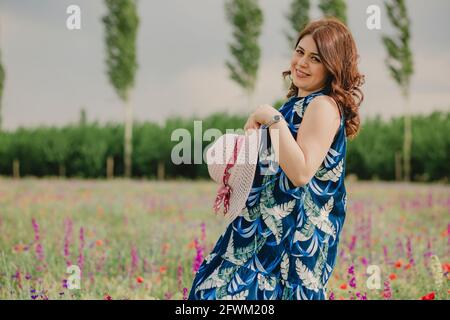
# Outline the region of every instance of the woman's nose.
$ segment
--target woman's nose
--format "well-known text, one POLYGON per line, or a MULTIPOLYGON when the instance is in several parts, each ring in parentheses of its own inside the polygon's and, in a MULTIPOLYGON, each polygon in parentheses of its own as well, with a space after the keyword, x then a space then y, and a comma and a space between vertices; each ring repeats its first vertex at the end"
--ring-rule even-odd
POLYGON ((298 60, 298 61, 297 65, 300 66, 304 67, 307 66, 307 60, 305 55, 301 57, 298 60))

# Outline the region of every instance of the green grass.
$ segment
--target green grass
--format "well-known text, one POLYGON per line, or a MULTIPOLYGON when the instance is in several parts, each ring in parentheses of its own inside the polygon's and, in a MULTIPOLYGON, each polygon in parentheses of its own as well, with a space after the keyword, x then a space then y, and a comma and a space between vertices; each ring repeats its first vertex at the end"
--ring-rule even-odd
MULTIPOLYGON (((190 289, 193 278, 192 266, 196 254, 195 237, 205 249, 204 255, 209 253, 225 227, 224 223, 213 215, 212 206, 217 186, 210 182, 173 181, 163 182, 117 180, 112 181, 70 180, 0 179, 0 299, 80 299, 103 299, 107 294, 114 299, 182 299, 184 287, 190 289), (67 263, 77 264, 80 252, 80 228, 84 232, 84 263, 80 290, 64 288, 63 283, 70 275, 66 273, 67 263), (32 218, 39 226, 39 240, 35 239, 32 218), (42 257, 35 250, 39 243, 43 249, 42 257), (202 239, 201 223, 205 224, 205 239, 202 239), (69 220, 72 224, 72 234, 67 234, 69 220), (66 241, 69 251, 65 253, 66 241)), ((429 256, 436 255, 442 265, 449 263, 449 239, 450 187, 443 185, 347 182, 348 210, 340 245, 340 255, 327 289, 338 299, 350 299, 357 293, 366 294, 368 299, 383 299, 383 284, 388 279, 392 292, 391 299, 417 299, 434 291, 437 299, 448 299, 448 272, 439 271, 443 285, 438 289, 431 272, 429 256), (377 265, 380 271, 381 289, 368 289, 367 284, 366 265, 377 265), (348 269, 353 263, 355 267, 356 288, 350 288, 348 269), (413 264, 405 269, 411 257, 407 251, 407 240, 410 239, 413 264), (384 254, 384 246, 387 251, 387 260, 384 254), (356 240, 352 246, 352 236, 356 240)))

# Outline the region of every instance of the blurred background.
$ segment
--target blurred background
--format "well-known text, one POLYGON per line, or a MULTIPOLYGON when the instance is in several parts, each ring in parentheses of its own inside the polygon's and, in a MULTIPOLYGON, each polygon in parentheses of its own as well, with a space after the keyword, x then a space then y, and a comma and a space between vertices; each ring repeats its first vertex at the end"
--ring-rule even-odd
MULTIPOLYGON (((307 22, 324 16, 335 16, 351 28, 360 56, 360 72, 365 75, 364 100, 360 108, 361 130, 347 145, 346 179, 349 203, 337 268, 330 280, 330 299, 448 299, 450 240, 450 76, 450 24, 448 17, 450 2, 446 0, 417 1, 413 0, 170 0, 166 1, 128 0, 0 0, 0 299, 185 299, 193 276, 222 231, 225 224, 211 213, 217 185, 211 182, 205 164, 174 164, 170 155, 179 141, 170 139, 175 129, 188 130, 192 156, 197 148, 194 139, 208 129, 240 129, 258 104, 271 104, 278 109, 286 100, 287 84, 280 74, 288 69, 297 34, 307 22), (72 277, 65 267, 76 265, 82 274, 81 290, 72 290, 68 283, 72 277), (366 285, 370 265, 378 266, 382 276, 376 289, 366 285), (194 129, 194 121, 201 121, 200 133, 194 129)), ((204 149, 211 141, 201 141, 204 149)))
MULTIPOLYGON (((241 128, 249 114, 260 104, 267 103, 279 106, 288 91, 280 73, 288 69, 296 30, 307 21, 337 10, 320 6, 319 1, 298 1, 300 10, 295 7, 296 1, 258 1, 256 10, 260 15, 249 13, 248 25, 254 25, 255 32, 246 40, 237 40, 232 33, 243 28, 227 18, 224 1, 136 1, 136 23, 133 37, 124 30, 136 66, 130 69, 124 87, 128 93, 127 99, 122 99, 108 72, 107 26, 103 18, 108 15, 108 8, 104 1, 54 1, 2 0, 0 6, 0 51, 4 74, 1 99, 0 174, 9 176, 14 174, 14 159, 20 165, 17 175, 107 177, 107 157, 113 160, 113 175, 124 176, 124 124, 126 120, 125 105, 132 109, 135 125, 133 129, 130 174, 137 177, 164 178, 183 176, 193 178, 206 176, 205 165, 175 168, 170 162, 170 134, 174 127, 192 128, 194 120, 204 120, 203 128, 241 128), (245 84, 235 80, 225 62, 240 63, 230 50, 230 45, 240 46, 250 52, 255 65, 243 70, 252 79, 245 84), (67 25, 75 12, 66 13, 71 4, 79 6, 80 29, 70 29, 67 25)), ((418 1, 406 1, 409 37, 407 42, 412 68, 403 84, 399 84, 390 72, 385 60, 390 55, 382 37, 401 37, 401 28, 393 24, 382 1, 348 1, 341 13, 354 35, 360 55, 360 71, 367 76, 363 89, 366 98, 361 106, 362 128, 360 138, 349 144, 347 173, 362 179, 378 179, 389 180, 406 178, 404 166, 410 163, 408 180, 449 180, 449 142, 450 78, 446 75, 450 68, 450 38, 446 14, 450 8, 448 1, 434 0, 429 3, 418 1), (410 152, 405 155, 403 117, 407 113, 412 116, 410 152), (380 29, 369 29, 367 24, 375 12, 367 11, 370 5, 378 6, 380 29), (407 88, 408 99, 401 93, 407 88)))

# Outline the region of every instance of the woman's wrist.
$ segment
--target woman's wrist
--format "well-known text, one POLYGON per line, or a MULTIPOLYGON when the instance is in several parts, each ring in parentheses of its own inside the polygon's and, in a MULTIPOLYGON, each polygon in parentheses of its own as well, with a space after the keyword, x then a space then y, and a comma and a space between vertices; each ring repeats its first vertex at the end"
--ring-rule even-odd
POLYGON ((267 105, 260 109, 255 112, 255 120, 259 123, 263 125, 266 124, 272 120, 275 115, 281 115, 281 113, 277 110, 271 106, 267 105))

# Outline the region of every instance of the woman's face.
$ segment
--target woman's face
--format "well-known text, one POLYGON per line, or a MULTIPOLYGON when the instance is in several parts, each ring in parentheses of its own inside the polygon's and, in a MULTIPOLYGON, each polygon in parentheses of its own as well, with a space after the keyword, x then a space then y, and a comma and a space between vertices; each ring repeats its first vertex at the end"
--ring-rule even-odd
POLYGON ((311 35, 305 35, 300 41, 295 49, 292 57, 290 69, 293 82, 298 89, 298 96, 303 97, 322 88, 326 85, 327 75, 327 71, 318 53, 317 47, 311 35))

